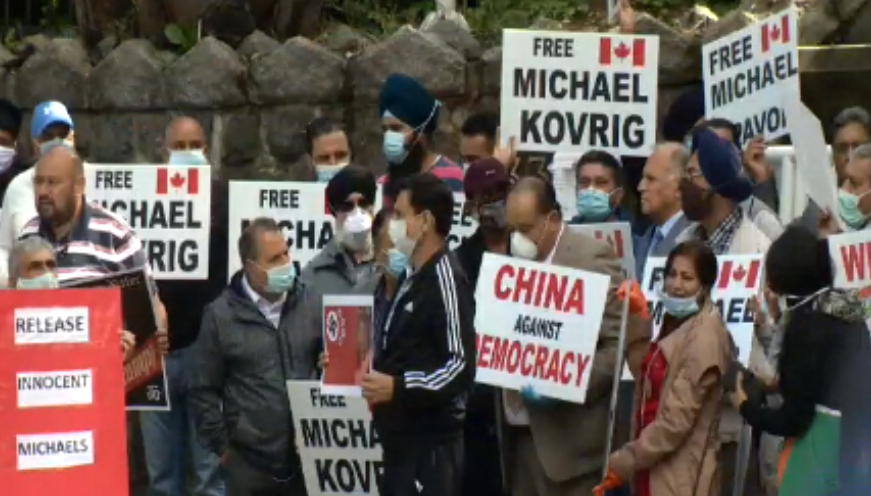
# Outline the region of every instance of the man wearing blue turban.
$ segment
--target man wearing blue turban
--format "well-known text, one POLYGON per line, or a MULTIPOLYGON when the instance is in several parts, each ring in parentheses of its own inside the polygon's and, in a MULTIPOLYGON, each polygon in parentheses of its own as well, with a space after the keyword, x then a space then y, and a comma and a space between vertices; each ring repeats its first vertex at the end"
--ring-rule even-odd
POLYGON ((433 134, 437 127, 441 105, 420 82, 406 75, 394 73, 387 78, 380 95, 379 112, 382 118, 382 128, 384 132, 383 151, 388 163, 388 174, 380 179, 379 183, 384 184, 385 205, 391 204, 395 195, 395 189, 401 179, 417 174, 429 172, 445 181, 453 192, 463 192, 463 169, 451 160, 432 150, 433 134))

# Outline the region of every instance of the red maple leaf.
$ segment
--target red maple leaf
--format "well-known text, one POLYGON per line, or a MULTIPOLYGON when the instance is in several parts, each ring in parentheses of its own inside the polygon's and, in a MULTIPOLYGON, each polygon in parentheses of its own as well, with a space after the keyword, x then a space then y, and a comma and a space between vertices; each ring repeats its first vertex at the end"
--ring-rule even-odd
POLYGON ((185 181, 185 177, 180 174, 177 170, 174 175, 170 179, 170 183, 173 188, 180 188, 184 185, 185 181))
POLYGON ((779 28, 776 24, 771 28, 770 33, 770 38, 773 40, 778 40, 780 37, 780 30, 779 28))
POLYGON ((747 273, 744 269, 743 266, 738 266, 738 267, 733 273, 733 277, 736 282, 739 282, 744 279, 744 278, 747 273))
POLYGON ((631 54, 631 50, 625 43, 621 42, 614 50, 615 55, 621 60, 627 58, 631 54))

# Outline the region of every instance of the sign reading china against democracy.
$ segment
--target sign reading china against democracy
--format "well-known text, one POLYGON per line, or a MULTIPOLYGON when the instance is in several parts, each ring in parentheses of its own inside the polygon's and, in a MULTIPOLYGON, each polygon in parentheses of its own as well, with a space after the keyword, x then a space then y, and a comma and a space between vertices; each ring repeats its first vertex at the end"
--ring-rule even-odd
POLYGON ((173 167, 161 165, 123 165, 87 164, 86 171, 89 200, 94 201, 123 218, 129 223, 143 243, 151 267, 156 279, 181 280, 209 279, 209 239, 211 215, 211 167, 173 167))
POLYGON ((573 225, 566 226, 569 230, 582 233, 592 237, 598 240, 605 241, 614 249, 615 253, 620 260, 624 275, 628 279, 635 279, 635 262, 633 250, 633 240, 630 226, 628 222, 612 222, 608 223, 573 225))
MULTIPOLYGON (((750 306, 750 299, 759 294, 763 278, 763 255, 723 255, 718 257, 719 275, 714 287, 712 298, 734 340, 739 352, 739 359, 746 364, 750 355, 753 338, 754 316, 750 306)), ((658 291, 663 287, 665 275, 664 270, 666 258, 660 257, 650 257, 646 263, 642 289, 650 307, 650 313, 653 319, 654 332, 651 336, 655 339, 658 334, 664 313, 658 291)))
POLYGON ((519 150, 530 152, 584 152, 594 148, 624 156, 648 156, 656 142, 659 39, 655 36, 629 36, 621 35, 504 29, 503 34, 503 49, 501 97, 501 136, 516 138, 519 150))
POLYGON ((478 355, 476 382, 517 390, 530 384, 542 395, 576 403, 584 403, 610 281, 609 276, 537 263, 488 253, 484 256, 475 296, 477 308, 475 321, 478 355))
POLYGON ((739 130, 740 141, 746 143, 756 136, 763 135, 768 141, 788 134, 784 109, 781 103, 781 94, 800 95, 798 45, 798 15, 796 10, 790 9, 748 27, 718 39, 703 46, 703 72, 705 88, 705 115, 710 118, 725 118, 735 123, 739 130))
POLYGON ((373 425, 369 408, 363 397, 349 397, 324 393, 316 381, 288 381, 287 386, 293 418, 297 447, 308 494, 322 496, 345 495, 364 496, 379 496, 383 471, 381 444, 373 425))
POLYGON ((123 496, 128 494, 126 438, 122 435, 125 427, 123 374, 119 351, 118 329, 122 328, 120 298, 117 290, 92 289, 88 290, 56 290, 6 291, 0 301, 0 321, 4 332, 0 333, 0 390, 10 394, 0 394, 0 476, 3 483, 3 494, 37 496, 62 494, 66 496, 91 496, 97 487, 101 493, 123 496))

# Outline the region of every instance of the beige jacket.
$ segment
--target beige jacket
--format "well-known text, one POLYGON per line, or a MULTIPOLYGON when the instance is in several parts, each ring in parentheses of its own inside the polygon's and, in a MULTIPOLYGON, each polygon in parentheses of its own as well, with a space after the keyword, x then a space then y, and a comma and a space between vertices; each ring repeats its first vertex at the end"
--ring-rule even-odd
MULTIPOLYGON (((659 351, 664 354, 668 366, 655 421, 642 430, 632 441, 611 455, 608 466, 626 483, 632 483, 637 471, 650 470, 651 496, 717 496, 720 491, 718 458, 719 444, 717 432, 721 409, 722 379, 730 363, 731 346, 726 328, 715 306, 708 304, 700 312, 658 343, 659 351)), ((644 400, 645 383, 640 379, 636 384, 635 397, 635 410, 644 400)), ((633 431, 637 432, 637 425, 633 425, 633 431)))

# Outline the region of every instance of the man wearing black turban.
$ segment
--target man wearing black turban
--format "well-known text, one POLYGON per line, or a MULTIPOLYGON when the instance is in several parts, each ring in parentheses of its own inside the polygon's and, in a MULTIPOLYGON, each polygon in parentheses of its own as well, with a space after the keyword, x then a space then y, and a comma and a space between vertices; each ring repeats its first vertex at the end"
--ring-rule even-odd
POLYGON ((417 174, 429 172, 445 181, 453 192, 463 192, 463 169, 451 160, 432 150, 432 138, 437 126, 441 104, 416 80, 404 74, 390 74, 381 91, 379 109, 384 133, 383 144, 383 152, 388 163, 388 174, 378 181, 385 185, 384 194, 385 205, 390 206, 395 196, 395 187, 401 179, 417 174))

